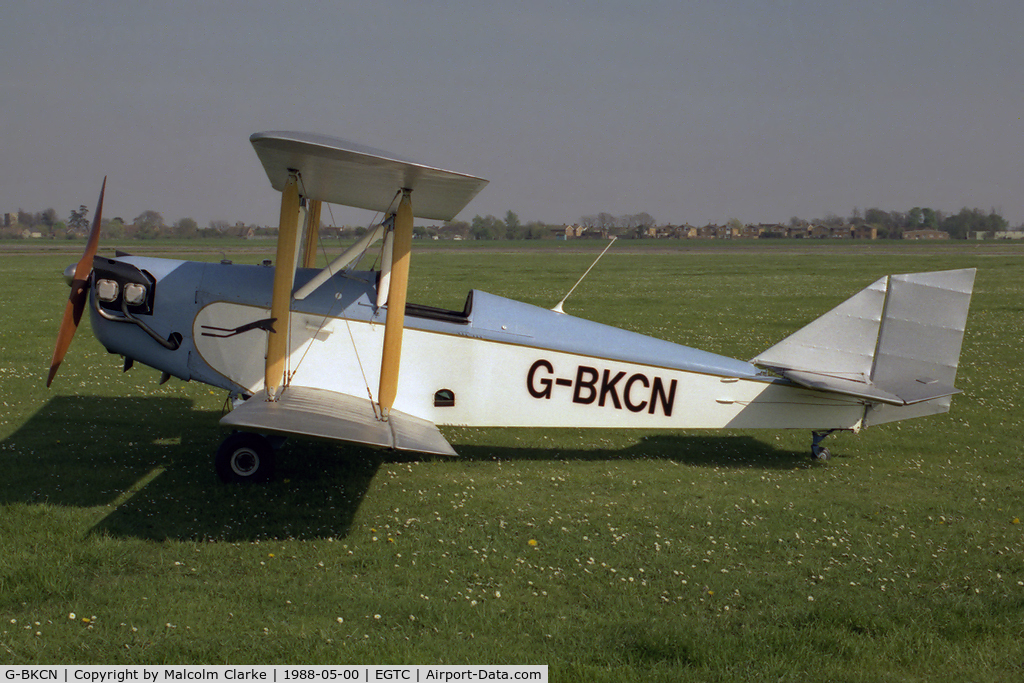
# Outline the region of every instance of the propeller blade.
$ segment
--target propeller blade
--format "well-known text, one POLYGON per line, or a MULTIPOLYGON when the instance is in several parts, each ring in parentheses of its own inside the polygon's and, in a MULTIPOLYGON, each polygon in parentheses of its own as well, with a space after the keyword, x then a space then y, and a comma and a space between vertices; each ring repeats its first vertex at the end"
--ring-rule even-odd
POLYGON ((98 245, 106 180, 105 176, 102 186, 93 222, 83 254, 76 266, 69 296, 58 333, 46 385, 50 386, 69 347, 79 323, 88 297, 88 280, 98 245))

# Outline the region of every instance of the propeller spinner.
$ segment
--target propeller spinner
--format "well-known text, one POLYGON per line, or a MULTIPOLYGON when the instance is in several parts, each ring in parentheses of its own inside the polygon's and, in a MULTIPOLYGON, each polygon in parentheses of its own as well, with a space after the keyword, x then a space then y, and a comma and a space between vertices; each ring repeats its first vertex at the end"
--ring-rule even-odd
POLYGON ((46 386, 50 386, 69 347, 79 323, 88 297, 88 282, 98 245, 102 216, 102 210, 105 191, 106 176, 103 183, 89 236, 82 256, 74 269, 70 292, 57 337, 46 386))

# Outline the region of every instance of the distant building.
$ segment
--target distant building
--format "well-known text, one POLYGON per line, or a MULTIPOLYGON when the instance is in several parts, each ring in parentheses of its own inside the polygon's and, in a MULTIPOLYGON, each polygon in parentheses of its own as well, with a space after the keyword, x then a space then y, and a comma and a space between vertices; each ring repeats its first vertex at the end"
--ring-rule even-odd
POLYGON ((638 233, 641 238, 658 238, 665 236, 661 233, 661 229, 654 226, 646 226, 648 227, 639 228, 638 233))
POLYGON ((807 238, 809 235, 809 228, 805 225, 789 226, 785 230, 785 236, 789 238, 800 239, 807 238))
POLYGON ((609 230, 602 228, 601 229, 591 226, 565 224, 560 228, 551 228, 551 236, 558 240, 581 239, 609 239, 609 230))
POLYGON ((710 223, 697 229, 697 237, 703 239, 716 239, 720 226, 710 223))
POLYGON ((758 238, 767 237, 781 237, 786 235, 786 230, 785 226, 776 223, 774 224, 766 224, 762 223, 757 226, 759 230, 757 234, 758 238))
POLYGON ((698 235, 698 228, 688 224, 684 224, 675 228, 676 236, 682 239, 695 239, 698 235))
POLYGON ((972 231, 968 233, 968 239, 973 240, 984 240, 988 239, 1003 240, 1024 240, 1024 231, 1017 230, 1015 231, 972 231))
POLYGON ((759 225, 747 224, 749 225, 744 225, 737 237, 745 239, 758 239, 764 231, 763 225, 759 225))
POLYGON ((831 230, 828 226, 820 225, 812 225, 808 227, 807 237, 822 239, 831 237, 831 230))
POLYGON ((829 237, 835 239, 851 239, 853 235, 853 231, 852 226, 846 225, 840 226, 831 226, 829 237))
POLYGON ((873 240, 877 239, 877 228, 866 223, 854 226, 852 230, 852 235, 854 239, 868 239, 873 240))
POLYGON ((708 223, 710 224, 697 229, 698 237, 705 239, 729 239, 738 238, 742 232, 741 228, 735 228, 727 225, 723 226, 708 223))
POLYGON ((924 229, 919 230, 913 230, 903 231, 902 238, 906 240, 949 240, 949 233, 940 230, 924 229))
POLYGON ((576 239, 582 237, 587 232, 588 228, 587 226, 577 225, 569 225, 567 224, 561 229, 564 235, 564 239, 576 239))

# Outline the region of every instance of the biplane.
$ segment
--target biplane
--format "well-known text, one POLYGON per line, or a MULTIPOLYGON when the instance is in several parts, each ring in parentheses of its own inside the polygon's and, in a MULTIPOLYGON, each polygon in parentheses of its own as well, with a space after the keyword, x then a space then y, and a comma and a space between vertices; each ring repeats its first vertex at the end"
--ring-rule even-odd
POLYGON ((123 356, 125 371, 138 361, 176 378, 201 382, 228 391, 234 407, 220 422, 231 431, 215 455, 215 469, 224 481, 259 481, 272 476, 274 443, 280 435, 359 444, 401 451, 455 455, 438 425, 501 427, 587 427, 660 429, 770 428, 810 430, 812 457, 829 458, 822 440, 831 433, 949 411, 975 272, 971 269, 886 276, 749 361, 729 358, 590 321, 475 290, 470 291, 461 310, 448 310, 406 301, 414 218, 452 220, 488 182, 480 178, 408 161, 391 154, 325 136, 288 132, 263 132, 249 138, 273 188, 281 194, 279 230, 273 266, 196 262, 116 254, 113 259, 97 256, 105 181, 84 254, 65 274, 71 288, 46 383, 51 384, 86 306, 95 335, 109 352, 123 356), (385 218, 325 268, 314 268, 321 207, 326 202, 376 211, 385 218), (359 271, 360 256, 380 240, 380 267, 359 271))

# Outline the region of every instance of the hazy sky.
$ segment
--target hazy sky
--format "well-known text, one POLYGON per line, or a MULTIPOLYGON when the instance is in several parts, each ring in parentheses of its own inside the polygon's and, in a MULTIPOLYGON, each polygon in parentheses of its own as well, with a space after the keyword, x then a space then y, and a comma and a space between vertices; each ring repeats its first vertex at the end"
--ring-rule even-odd
MULTIPOLYGON (((267 130, 299 130, 341 137, 432 165, 481 176, 492 181, 459 217, 515 211, 523 221, 574 222, 585 214, 650 212, 659 222, 785 221, 876 206, 887 209, 995 207, 1014 225, 1024 222, 1024 47, 1024 2, 1017 0, 839 2, 767 0, 576 2, 336 0, 329 2, 14 1, 0 10, 4 38, 0 69, 0 211, 56 209, 62 219, 80 204, 94 205, 103 176, 109 175, 106 215, 131 219, 148 208, 161 212, 169 223, 182 217, 276 224, 278 201, 247 139, 251 133, 267 130)), ((334 207, 336 222, 369 223, 370 214, 334 207)))

